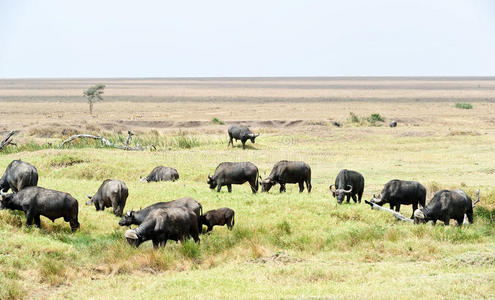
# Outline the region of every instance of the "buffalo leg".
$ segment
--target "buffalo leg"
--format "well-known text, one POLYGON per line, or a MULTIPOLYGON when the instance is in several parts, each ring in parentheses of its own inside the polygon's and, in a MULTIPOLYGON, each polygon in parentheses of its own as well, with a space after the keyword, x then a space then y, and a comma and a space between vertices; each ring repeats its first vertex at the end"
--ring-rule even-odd
POLYGON ((435 218, 432 222, 432 225, 435 226, 437 221, 435 218))
POLYGON ((35 215, 33 219, 34 219, 34 224, 35 222, 36 227, 41 228, 41 226, 40 215, 35 215))
POLYGON ((412 207, 413 207, 413 211, 411 217, 409 218, 414 219, 414 213, 418 208, 418 204, 413 204, 412 207))
POLYGON ((27 226, 31 226, 33 222, 34 216, 32 212, 31 211, 27 211, 26 214, 26 224, 27 226))
POLYGON ((461 218, 456 219, 457 225, 457 226, 461 226, 463 225, 464 217, 463 215, 461 218))
POLYGON ((227 187, 229 193, 233 192, 232 191, 232 185, 230 184, 228 184, 227 187))
POLYGON ((242 144, 242 148, 245 149, 245 146, 246 140, 241 140, 242 144))
POLYGON ((396 212, 400 212, 400 204, 396 204, 395 209, 396 212))
POLYGON ((356 194, 352 194, 351 196, 354 202, 354 203, 358 203, 357 202, 356 194))
POLYGON ((310 193, 312 188, 312 186, 310 180, 307 180, 306 183, 306 185, 308 193, 310 193))
POLYGON ((286 192, 286 190, 285 183, 280 183, 280 193, 285 192, 286 192))
POLYGON ((299 185, 299 191, 301 194, 304 190, 304 182, 300 182, 298 183, 299 185))
POLYGON ((346 202, 349 203, 350 203, 350 197, 351 199, 350 194, 347 194, 346 197, 346 202))
POLYGON ((358 194, 358 203, 361 203, 363 192, 364 191, 360 191, 358 194))
POLYGON ((72 219, 69 222, 71 229, 72 232, 75 232, 80 226, 79 222, 78 221, 77 217, 72 219))
POLYGON ((443 221, 445 226, 448 226, 450 222, 450 217, 445 217, 443 221))
POLYGON ((233 139, 232 135, 229 134, 229 142, 228 146, 231 144, 233 148, 233 139))
POLYGON ((471 223, 472 225, 473 221, 473 210, 471 207, 466 213, 466 215, 468 219, 469 223, 471 223))
POLYGON ((219 184, 217 187, 217 192, 220 192, 221 190, 222 185, 219 184))
POLYGON ((258 191, 259 186, 258 185, 257 180, 256 178, 252 179, 254 180, 248 181, 250 185, 253 195, 254 194, 258 191))
POLYGON ((153 246, 156 250, 160 245, 160 244, 159 240, 155 239, 152 240, 153 244, 153 246))

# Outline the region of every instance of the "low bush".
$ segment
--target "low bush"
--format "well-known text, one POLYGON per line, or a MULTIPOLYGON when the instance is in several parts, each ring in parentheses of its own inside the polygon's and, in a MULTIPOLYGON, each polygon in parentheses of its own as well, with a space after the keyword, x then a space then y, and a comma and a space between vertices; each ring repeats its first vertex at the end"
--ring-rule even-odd
POLYGON ((472 104, 468 103, 456 103, 455 106, 456 108, 463 109, 471 109, 473 108, 472 104))

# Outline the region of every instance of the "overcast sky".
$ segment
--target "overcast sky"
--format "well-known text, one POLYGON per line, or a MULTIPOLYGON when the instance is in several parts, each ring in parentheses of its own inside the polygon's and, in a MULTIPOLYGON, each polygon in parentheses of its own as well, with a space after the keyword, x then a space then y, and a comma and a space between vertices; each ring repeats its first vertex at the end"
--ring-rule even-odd
POLYGON ((484 76, 495 75, 495 0, 423 0, 269 1, 221 1, 211 0, 189 1, 116 1, 64 0, 56 1, 0 0, 0 78, 37 77, 187 77, 260 76, 376 76, 465 75, 484 76))

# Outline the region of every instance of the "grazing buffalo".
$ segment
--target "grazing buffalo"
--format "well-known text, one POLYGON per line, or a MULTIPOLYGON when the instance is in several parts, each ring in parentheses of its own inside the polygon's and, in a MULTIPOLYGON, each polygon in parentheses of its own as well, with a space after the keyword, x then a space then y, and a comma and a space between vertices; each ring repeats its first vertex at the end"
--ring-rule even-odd
POLYGON ((269 176, 261 180, 262 192, 268 192, 274 184, 280 184, 280 192, 285 192, 286 190, 285 184, 290 183, 298 183, 300 192, 304 192, 304 183, 306 183, 308 193, 311 192, 312 187, 311 184, 311 169, 309 165, 304 162, 294 161, 290 161, 282 160, 275 164, 269 176))
POLYGON ((389 203, 391 209, 395 209, 396 213, 400 211, 400 205, 408 205, 412 204, 413 208, 413 215, 418 206, 425 207, 426 195, 426 191, 425 187, 418 182, 414 181, 392 180, 386 183, 378 198, 373 195, 373 199, 370 201, 381 206, 386 203, 389 203))
POLYGON ((142 182, 148 182, 152 181, 156 182, 163 181, 175 181, 179 179, 179 175, 177 170, 173 168, 169 167, 161 166, 157 166, 159 167, 155 167, 149 175, 145 177, 141 177, 140 180, 142 182))
POLYGON ((360 173, 351 170, 343 169, 338 174, 335 180, 335 185, 332 185, 329 187, 332 192, 334 198, 336 197, 339 204, 343 202, 345 197, 347 196, 347 203, 349 203, 351 196, 355 203, 357 202, 361 203, 361 201, 364 189, 364 177, 360 173), (355 198, 357 194, 357 199, 355 198))
POLYGON ((246 126, 240 125, 232 125, 228 128, 229 142, 229 146, 231 143, 233 148, 233 139, 237 140, 235 141, 241 140, 243 150, 244 148, 245 150, 245 144, 247 140, 251 140, 251 141, 254 145, 255 141, 255 138, 259 136, 259 132, 258 134, 252 133, 250 129, 246 126))
POLYGON ((259 187, 258 178, 259 174, 258 169, 255 165, 250 162, 221 162, 217 167, 213 176, 208 175, 207 183, 210 187, 211 190, 217 188, 217 192, 220 192, 222 186, 227 186, 229 194, 232 190, 232 184, 242 184, 249 181, 253 194, 257 192, 259 187))
POLYGON ((191 211, 184 208, 174 207, 169 208, 154 209, 147 217, 136 229, 130 229, 125 232, 125 237, 130 245, 137 247, 142 243, 148 240, 152 240, 154 246, 156 249, 159 245, 165 247, 167 240, 183 241, 187 238, 192 237, 196 243, 200 241, 196 215, 191 211))
POLYGON ((64 192, 57 191, 35 186, 27 187, 14 194, 6 194, 0 191, 2 207, 13 210, 21 210, 25 212, 28 226, 32 225, 33 221, 38 228, 40 228, 40 216, 44 216, 53 221, 59 218, 64 218, 64 222, 69 222, 72 232, 76 231, 80 226, 78 219, 78 201, 69 194, 64 192))
POLYGON ((117 180, 106 179, 101 185, 98 190, 94 196, 87 196, 90 200, 85 205, 90 205, 94 204, 97 211, 102 210, 102 211, 107 207, 113 207, 113 213, 117 216, 122 216, 124 208, 128 195, 128 189, 126 185, 123 181, 117 180))
POLYGON ((158 202, 138 211, 129 211, 120 219, 119 224, 121 226, 140 225, 148 216, 153 210, 174 207, 184 208, 191 211, 196 215, 197 219, 197 224, 199 224, 199 231, 201 231, 200 218, 202 214, 202 205, 197 201, 192 198, 188 197, 184 197, 172 201, 166 202, 158 202))
POLYGON ((471 198, 462 190, 442 190, 437 192, 425 207, 415 210, 413 214, 414 222, 416 224, 421 223, 425 223, 430 220, 435 224, 437 220, 443 221, 445 225, 449 225, 451 218, 457 221, 458 226, 462 226, 465 214, 470 224, 473 222, 473 206, 471 198))
POLYGON ((0 190, 6 192, 11 188, 13 192, 17 192, 28 186, 37 186, 38 178, 38 173, 36 168, 32 165, 26 162, 19 160, 13 160, 7 167, 5 173, 0 179, 0 190))
POLYGON ((393 120, 389 123, 389 126, 392 128, 397 127, 398 124, 397 121, 393 120))
POLYGON ((228 229, 231 231, 235 223, 234 217, 235 213, 232 209, 225 207, 222 208, 208 211, 206 214, 201 216, 201 226, 204 225, 208 227, 206 232, 210 232, 213 228, 213 226, 222 226, 227 225, 228 229))

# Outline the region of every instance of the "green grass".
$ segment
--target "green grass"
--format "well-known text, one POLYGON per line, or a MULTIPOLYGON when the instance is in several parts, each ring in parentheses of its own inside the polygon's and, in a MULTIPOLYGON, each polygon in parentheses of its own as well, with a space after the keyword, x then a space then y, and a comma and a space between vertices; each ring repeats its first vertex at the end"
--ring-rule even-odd
POLYGON ((220 125, 226 124, 224 122, 216 117, 214 117, 211 122, 213 123, 211 124, 220 125))
POLYGON ((455 106, 456 108, 463 109, 472 109, 473 107, 474 106, 470 103, 456 103, 455 106))
MULTIPOLYGON (((248 150, 226 148, 226 136, 209 135, 187 142, 191 147, 178 145, 177 137, 193 138, 187 134, 166 136, 156 132, 143 135, 140 144, 156 143, 160 150, 139 152, 94 147, 25 151, 0 155, 0 165, 5 166, 13 159, 19 158, 34 164, 40 173, 39 185, 71 193, 79 202, 80 230, 72 235, 68 224, 59 219, 53 223, 42 217, 42 229, 26 228, 24 213, 1 210, 0 216, 0 298, 46 298, 48 290, 53 298, 146 298, 283 298, 300 297, 387 298, 489 298, 495 294, 495 254, 495 229, 494 225, 495 191, 492 177, 485 172, 491 164, 495 139, 490 136, 395 136, 395 132, 383 133, 380 127, 351 127, 335 133, 337 142, 306 134, 265 134, 248 150), (105 178, 117 178, 126 182, 130 193, 125 210, 136 209, 156 202, 190 196, 200 201, 205 211, 226 206, 235 210, 235 226, 231 232, 225 227, 215 227, 211 235, 202 235, 200 245, 189 241, 183 244, 169 241, 164 249, 154 250, 149 241, 137 249, 128 246, 123 236, 126 229, 117 225, 118 219, 110 211, 96 212, 94 206, 84 206, 86 194, 94 193, 105 178), (356 169, 366 177, 365 200, 380 191, 384 183, 393 178, 418 180, 427 187, 430 194, 440 188, 461 188, 473 196, 477 188, 481 189, 482 203, 475 210, 475 224, 461 228, 400 223, 387 213, 371 210, 366 204, 337 204, 327 189, 341 168, 356 169), (248 184, 233 187, 233 193, 210 191, 205 179, 221 161, 251 161, 257 165, 263 178, 269 173, 274 163, 282 159, 304 160, 312 166, 313 192, 299 194, 296 185, 287 185, 288 192, 280 195, 276 186, 270 193, 251 194, 248 184), (162 164, 178 168, 180 180, 173 183, 139 183, 139 176, 162 164)), ((409 217, 412 208, 403 205, 402 213, 409 217)))

